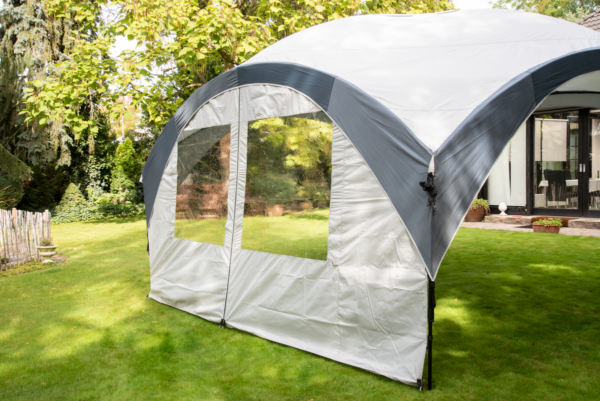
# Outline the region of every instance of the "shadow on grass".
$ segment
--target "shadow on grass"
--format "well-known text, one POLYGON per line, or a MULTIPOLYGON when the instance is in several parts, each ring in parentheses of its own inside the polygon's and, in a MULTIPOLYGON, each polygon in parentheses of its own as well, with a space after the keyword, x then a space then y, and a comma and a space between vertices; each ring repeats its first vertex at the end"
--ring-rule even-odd
POLYGON ((597 389, 600 366, 599 326, 598 266, 600 243, 598 239, 535 237, 530 234, 461 229, 443 265, 437 283, 438 305, 434 327, 434 392, 424 394, 411 387, 292 348, 273 343, 233 329, 219 329, 217 325, 145 298, 149 288, 144 219, 131 219, 128 224, 78 223, 54 230, 69 259, 68 265, 0 280, 0 289, 8 301, 3 303, 0 337, 4 345, 0 350, 0 399, 131 399, 324 400, 449 399, 593 399, 597 389), (83 241, 93 227, 95 238, 83 241))

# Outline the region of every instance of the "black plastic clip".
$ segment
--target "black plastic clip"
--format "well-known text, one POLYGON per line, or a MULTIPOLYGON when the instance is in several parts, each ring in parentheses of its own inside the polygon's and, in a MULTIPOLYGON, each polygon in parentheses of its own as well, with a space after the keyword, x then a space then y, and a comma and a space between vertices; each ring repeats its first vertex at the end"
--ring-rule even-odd
POLYGON ((432 206, 432 214, 434 214, 436 210, 436 202, 437 190, 434 183, 434 174, 431 172, 429 172, 426 181, 419 183, 423 190, 428 193, 428 202, 427 207, 432 206))
POLYGON ((417 386, 419 387, 419 391, 421 391, 422 393, 423 389, 423 386, 422 379, 417 379, 417 386))
POLYGON ((226 323, 225 319, 221 319, 219 326, 219 328, 226 328, 226 323))

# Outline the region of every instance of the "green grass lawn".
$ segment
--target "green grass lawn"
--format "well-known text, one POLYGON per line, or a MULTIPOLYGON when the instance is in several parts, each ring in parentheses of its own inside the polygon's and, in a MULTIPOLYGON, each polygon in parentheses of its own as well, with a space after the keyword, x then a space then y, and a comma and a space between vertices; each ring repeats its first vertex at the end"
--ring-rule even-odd
MULTIPOLYGON (((327 260, 327 253, 329 209, 314 210, 292 213, 277 217, 253 216, 244 218, 241 248, 245 249, 311 259, 322 260, 327 260)), ((219 245, 224 245, 226 219, 213 219, 191 220, 181 219, 175 221, 175 237, 201 242, 219 245)))
POLYGON ((174 229, 174 237, 200 242, 224 246, 226 218, 221 219, 211 219, 193 220, 179 219, 175 220, 174 229))
POLYGON ((314 210, 285 215, 278 217, 265 217, 261 216, 245 217, 243 223, 242 241, 241 245, 242 249, 266 252, 285 255, 320 260, 327 260, 329 209, 314 210))
POLYGON ((18 275, 0 277, 0 400, 275 400, 526 400, 595 400, 600 396, 600 239, 591 238, 470 229, 461 229, 448 253, 437 281, 438 304, 434 335, 434 391, 419 393, 416 389, 376 375, 230 329, 226 329, 144 297, 150 289, 145 228, 143 219, 122 219, 109 221, 65 224, 52 228, 61 253, 70 259, 67 264, 18 275))

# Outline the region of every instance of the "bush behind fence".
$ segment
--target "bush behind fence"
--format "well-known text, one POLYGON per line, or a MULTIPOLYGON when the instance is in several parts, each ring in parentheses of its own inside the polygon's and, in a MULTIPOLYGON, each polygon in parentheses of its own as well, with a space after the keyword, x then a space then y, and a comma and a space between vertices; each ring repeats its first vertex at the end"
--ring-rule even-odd
POLYGON ((89 201, 84 203, 57 210, 52 214, 52 223, 57 224, 104 219, 119 217, 125 217, 140 216, 145 214, 145 206, 143 203, 139 204, 132 204, 128 203, 118 204, 101 204, 89 201))

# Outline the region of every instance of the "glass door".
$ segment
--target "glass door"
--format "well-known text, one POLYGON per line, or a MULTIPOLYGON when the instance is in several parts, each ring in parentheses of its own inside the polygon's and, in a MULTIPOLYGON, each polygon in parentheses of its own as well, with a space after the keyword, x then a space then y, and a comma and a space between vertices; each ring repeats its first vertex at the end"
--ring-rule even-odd
POLYGON ((590 215, 600 214, 600 110, 590 110, 590 128, 587 136, 587 140, 589 148, 589 159, 584 165, 587 171, 583 174, 588 180, 588 186, 587 191, 589 195, 588 209, 590 215))
POLYGON ((579 155, 580 118, 578 111, 541 114, 535 116, 534 133, 534 154, 532 190, 535 209, 547 209, 539 212, 551 212, 555 215, 579 215, 581 204, 579 197, 579 172, 580 168, 579 155))

